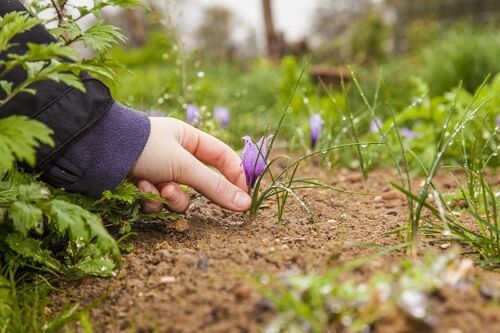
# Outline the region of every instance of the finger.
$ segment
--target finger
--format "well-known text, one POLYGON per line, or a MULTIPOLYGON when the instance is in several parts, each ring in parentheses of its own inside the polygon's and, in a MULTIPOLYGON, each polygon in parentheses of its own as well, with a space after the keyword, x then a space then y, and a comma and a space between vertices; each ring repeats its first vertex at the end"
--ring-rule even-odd
POLYGON ((209 168, 188 152, 188 151, 178 148, 183 150, 178 155, 180 159, 178 164, 179 168, 175 172, 174 176, 176 182, 188 185, 192 187, 215 203, 225 208, 235 211, 245 211, 249 209, 251 202, 251 198, 246 192, 229 181, 222 175, 209 168))
MULTIPOLYGON (((152 200, 147 200, 149 201, 144 202, 142 206, 144 212, 148 214, 153 213, 159 213, 163 208, 163 203, 152 200)), ((146 180, 140 180, 137 184, 138 187, 141 192, 146 193, 153 193, 159 195, 161 195, 159 191, 153 184, 146 180)))
POLYGON ((182 213, 186 212, 190 204, 190 200, 188 195, 183 191, 180 188, 177 184, 171 182, 169 183, 165 183, 157 184, 157 187, 160 192, 160 196, 165 199, 168 203, 169 209, 173 211, 178 213, 182 213))
POLYGON ((246 178, 241 164, 241 160, 234 150, 224 143, 216 138, 206 133, 186 124, 185 125, 184 132, 182 137, 179 141, 183 147, 201 161, 211 165, 219 170, 229 181, 237 186, 241 189, 247 192, 246 178))

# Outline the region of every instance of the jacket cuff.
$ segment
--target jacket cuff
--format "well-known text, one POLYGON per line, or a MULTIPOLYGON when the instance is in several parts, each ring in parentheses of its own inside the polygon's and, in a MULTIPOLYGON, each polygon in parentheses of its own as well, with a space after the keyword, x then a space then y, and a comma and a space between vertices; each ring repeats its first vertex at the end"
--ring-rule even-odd
POLYGON ((76 141, 66 147, 58 157, 48 163, 43 169, 41 179, 56 187, 61 187, 72 192, 79 192, 92 197, 99 197, 103 191, 116 188, 120 182, 124 180, 144 149, 150 133, 150 121, 146 114, 137 112, 118 103, 114 102, 110 109, 90 131, 76 141))

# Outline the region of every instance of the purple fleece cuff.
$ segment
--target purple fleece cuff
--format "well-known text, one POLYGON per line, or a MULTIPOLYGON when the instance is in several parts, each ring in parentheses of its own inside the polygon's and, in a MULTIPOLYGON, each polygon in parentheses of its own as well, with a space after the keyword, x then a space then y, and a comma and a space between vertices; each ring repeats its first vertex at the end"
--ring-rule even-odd
POLYGON ((63 154, 50 163, 42 174, 42 178, 54 186, 64 188, 69 191, 82 193, 94 197, 99 197, 103 191, 116 188, 119 183, 124 180, 144 149, 150 133, 150 122, 147 115, 133 110, 115 102, 101 121, 86 134, 66 149, 63 154))

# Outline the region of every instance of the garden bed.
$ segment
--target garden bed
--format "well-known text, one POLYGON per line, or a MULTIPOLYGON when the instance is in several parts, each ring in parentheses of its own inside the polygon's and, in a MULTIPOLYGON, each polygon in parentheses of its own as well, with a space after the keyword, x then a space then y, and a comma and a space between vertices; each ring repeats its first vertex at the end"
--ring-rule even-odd
MULTIPOLYGON (((373 172, 365 184, 360 173, 344 171, 328 175, 322 168, 309 167, 304 169, 308 175, 330 179, 330 184, 358 192, 370 192, 370 196, 319 190, 302 190, 302 197, 314 213, 314 223, 297 203, 290 201, 282 224, 277 224, 272 200, 262 209, 257 219, 251 222, 242 215, 227 212, 201 198, 195 200, 187 215, 189 230, 178 231, 156 221, 136 223, 135 235, 130 239, 136 250, 123 257, 120 273, 112 279, 87 278, 79 283, 62 283, 62 292, 53 296, 56 305, 67 302, 89 303, 104 294, 108 294, 104 301, 91 311, 91 320, 96 332, 259 332, 274 319, 274 311, 268 302, 252 287, 251 278, 263 273, 277 275, 290 270, 322 272, 328 268, 362 257, 367 258, 382 249, 388 249, 402 243, 404 238, 395 231, 406 223, 407 215, 405 197, 388 186, 388 180, 394 178, 393 172, 389 170, 373 172)), ((407 315, 399 312, 389 313, 373 325, 374 332, 444 332, 448 333, 471 332, 500 332, 500 308, 493 305, 479 285, 471 284, 459 292, 444 288, 432 296, 438 320, 431 326, 412 319, 407 315)), ((378 270, 388 271, 393 263, 404 256, 405 249, 400 249, 370 261, 352 274, 369 275, 378 270)), ((430 249, 440 252, 448 251, 447 247, 433 238, 423 238, 419 248, 423 252, 430 249)), ((491 286, 498 282, 498 273, 488 272, 476 266, 474 272, 491 286)), ((448 187, 451 182, 441 177, 441 183, 448 187)))

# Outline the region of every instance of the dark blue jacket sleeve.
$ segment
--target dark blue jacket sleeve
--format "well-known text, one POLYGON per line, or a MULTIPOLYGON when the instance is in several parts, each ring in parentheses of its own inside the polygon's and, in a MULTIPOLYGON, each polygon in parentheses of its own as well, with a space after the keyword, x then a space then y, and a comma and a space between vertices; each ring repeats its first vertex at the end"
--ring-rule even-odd
MULTIPOLYGON (((150 126, 148 116, 124 107, 114 101, 107 87, 98 80, 82 72, 81 80, 87 90, 83 92, 64 84, 52 81, 41 81, 32 86, 36 91, 35 95, 24 93, 19 95, 0 107, 0 118, 16 115, 24 115, 44 123, 53 130, 54 147, 42 145, 37 152, 37 164, 33 171, 40 173, 42 178, 52 185, 98 197, 104 190, 114 188, 124 179, 142 151, 149 135, 150 126)), ((25 53, 28 43, 47 44, 57 42, 44 27, 39 25, 27 32, 14 37, 15 44, 11 49, 0 53, 0 59, 5 59, 9 53, 25 53)), ((0 17, 11 11, 26 11, 18 0, 0 0, 0 17)), ((4 74, 0 79, 9 81, 16 85, 23 81, 27 75, 22 68, 16 68, 4 74)), ((3 93, 0 89, 0 100, 3 93)))

